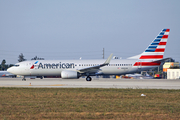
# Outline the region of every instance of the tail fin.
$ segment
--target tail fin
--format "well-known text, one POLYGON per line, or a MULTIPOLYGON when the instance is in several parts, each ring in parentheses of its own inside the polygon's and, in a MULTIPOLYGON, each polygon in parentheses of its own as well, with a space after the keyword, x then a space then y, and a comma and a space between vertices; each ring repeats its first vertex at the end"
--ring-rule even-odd
POLYGON ((163 57, 167 41, 170 29, 163 29, 157 36, 153 41, 146 49, 142 54, 132 57, 128 58, 130 59, 137 58, 137 59, 150 60, 156 60, 163 59, 163 57))

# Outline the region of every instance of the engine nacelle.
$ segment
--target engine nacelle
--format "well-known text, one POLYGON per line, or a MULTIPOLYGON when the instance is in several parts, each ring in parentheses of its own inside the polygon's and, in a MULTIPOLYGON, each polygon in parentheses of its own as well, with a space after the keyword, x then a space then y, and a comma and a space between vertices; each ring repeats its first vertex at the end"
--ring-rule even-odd
POLYGON ((79 78, 78 75, 79 74, 75 71, 66 70, 61 72, 61 77, 64 79, 75 79, 79 78))

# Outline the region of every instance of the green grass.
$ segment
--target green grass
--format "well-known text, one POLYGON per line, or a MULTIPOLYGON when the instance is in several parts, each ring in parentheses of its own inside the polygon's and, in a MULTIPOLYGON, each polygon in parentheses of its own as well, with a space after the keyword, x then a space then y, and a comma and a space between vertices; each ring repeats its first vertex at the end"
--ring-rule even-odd
POLYGON ((0 88, 0 119, 54 119, 180 119, 180 90, 168 90, 146 89, 101 89, 79 88, 18 88, 0 88), (142 93, 146 95, 145 97, 140 96, 142 93))

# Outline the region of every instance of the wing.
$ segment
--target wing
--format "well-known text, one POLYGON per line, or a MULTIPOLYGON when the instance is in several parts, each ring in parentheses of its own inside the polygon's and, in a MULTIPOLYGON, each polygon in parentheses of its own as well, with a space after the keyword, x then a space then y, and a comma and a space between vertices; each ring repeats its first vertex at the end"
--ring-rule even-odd
POLYGON ((79 73, 86 73, 84 72, 92 73, 96 73, 99 69, 100 71, 100 68, 109 64, 111 59, 112 59, 113 54, 111 54, 106 61, 102 64, 95 66, 85 68, 81 69, 78 70, 79 73))

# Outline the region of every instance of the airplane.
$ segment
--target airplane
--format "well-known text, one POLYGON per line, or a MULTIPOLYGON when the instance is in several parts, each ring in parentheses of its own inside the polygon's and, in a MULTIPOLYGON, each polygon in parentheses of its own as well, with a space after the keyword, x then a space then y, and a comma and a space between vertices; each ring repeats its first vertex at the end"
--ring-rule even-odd
POLYGON ((16 64, 8 69, 7 71, 13 74, 17 75, 24 76, 22 80, 26 80, 25 77, 28 76, 39 76, 43 79, 43 76, 59 76, 63 79, 76 79, 80 77, 86 76, 86 81, 90 81, 92 80, 91 76, 102 75, 122 75, 136 73, 138 72, 147 70, 152 69, 159 66, 166 60, 171 59, 169 58, 163 58, 168 37, 170 30, 171 29, 163 29, 156 37, 152 42, 145 50, 144 52, 138 55, 124 59, 115 59, 111 60, 113 55, 112 53, 105 62, 103 59, 99 60, 46 60, 40 60, 24 61, 16 64))
POLYGON ((0 71, 0 77, 13 77, 13 78, 17 76, 6 71, 0 71))
POLYGON ((128 74, 124 75, 130 78, 137 79, 152 79, 154 78, 147 73, 145 75, 139 74, 135 73, 137 74, 128 74))

